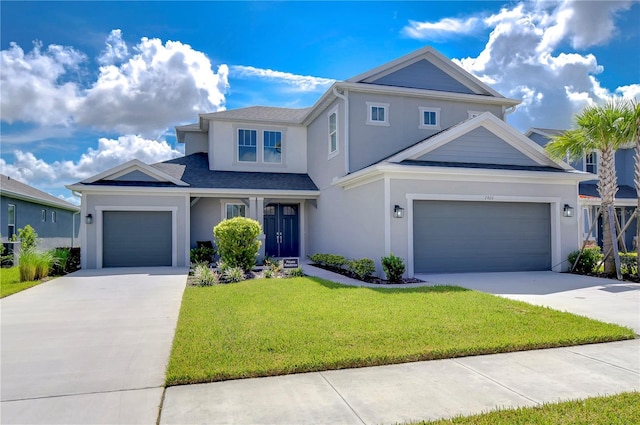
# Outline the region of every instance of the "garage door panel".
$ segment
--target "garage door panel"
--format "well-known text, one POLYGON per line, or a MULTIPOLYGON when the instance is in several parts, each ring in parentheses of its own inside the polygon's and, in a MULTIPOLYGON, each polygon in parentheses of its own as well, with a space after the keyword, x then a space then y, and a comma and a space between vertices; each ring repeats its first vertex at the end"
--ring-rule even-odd
POLYGON ((463 201, 414 201, 414 268, 417 273, 465 272, 478 271, 508 271, 547 270, 551 269, 550 252, 550 204, 519 203, 469 202, 463 201))
POLYGON ((103 267, 172 266, 172 213, 168 211, 104 211, 103 216, 103 267))

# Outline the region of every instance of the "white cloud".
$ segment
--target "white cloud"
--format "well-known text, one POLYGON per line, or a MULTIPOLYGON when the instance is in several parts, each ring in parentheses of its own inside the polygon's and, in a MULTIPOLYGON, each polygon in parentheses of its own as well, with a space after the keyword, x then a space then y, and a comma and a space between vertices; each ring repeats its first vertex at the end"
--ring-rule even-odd
MULTIPOLYGON (((453 60, 507 97, 521 99, 522 103, 508 119, 511 124, 522 130, 532 126, 558 128, 567 128, 571 125, 573 115, 586 105, 603 101, 615 94, 600 85, 597 75, 605 71, 593 54, 570 51, 555 52, 564 45, 571 44, 575 48, 595 45, 609 41, 616 31, 613 18, 619 11, 628 8, 629 2, 585 2, 565 1, 561 3, 520 3, 510 8, 503 8, 500 12, 485 18, 484 22, 492 29, 489 39, 483 51, 476 56, 453 60), (597 13, 603 22, 594 23, 590 28, 587 19, 590 13, 597 13)), ((633 85, 617 89, 618 94, 628 96, 637 94, 637 88, 633 85)))
POLYGON ((231 76, 237 78, 260 78, 268 81, 285 84, 293 87, 299 91, 305 92, 323 90, 335 82, 335 80, 318 77, 297 75, 295 74, 267 69, 263 69, 247 66, 236 65, 231 67, 231 76))
POLYGON ((630 85, 622 86, 617 88, 616 91, 617 94, 626 98, 634 99, 640 102, 640 84, 632 84, 630 85))
POLYGON ((408 25, 401 30, 406 36, 420 40, 438 40, 476 32, 478 29, 482 28, 482 21, 476 17, 470 17, 465 19, 449 18, 445 18, 439 21, 433 22, 422 22, 410 20, 408 25))
POLYGON ((121 30, 113 30, 107 38, 105 49, 97 59, 101 65, 97 79, 87 85, 78 79, 84 70, 79 67, 87 60, 85 55, 70 47, 51 45, 45 50, 37 42, 32 51, 26 54, 15 42, 1 52, 2 78, 1 82, 2 120, 9 123, 18 121, 50 125, 83 126, 126 134, 141 134, 156 137, 175 123, 194 119, 198 113, 223 109, 228 85, 228 66, 220 65, 214 73, 210 60, 202 53, 181 42, 144 38, 130 49, 122 38, 121 30))
POLYGON ((90 148, 82 155, 78 161, 57 161, 49 163, 29 152, 18 150, 13 151, 15 161, 9 165, 4 159, 0 159, 0 168, 2 174, 8 175, 21 181, 39 188, 58 187, 79 181, 135 158, 147 163, 154 163, 182 156, 181 152, 170 147, 167 142, 145 139, 139 136, 127 135, 115 139, 99 138, 97 150, 90 148))

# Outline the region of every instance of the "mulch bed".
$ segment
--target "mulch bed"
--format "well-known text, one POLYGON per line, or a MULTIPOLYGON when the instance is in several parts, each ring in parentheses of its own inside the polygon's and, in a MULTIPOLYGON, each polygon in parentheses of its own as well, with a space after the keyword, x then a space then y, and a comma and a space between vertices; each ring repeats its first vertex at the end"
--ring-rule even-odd
POLYGON ((416 283, 420 283, 425 281, 415 278, 409 278, 403 279, 398 282, 392 282, 381 278, 375 277, 371 277, 364 280, 355 274, 345 269, 322 265, 317 264, 313 263, 312 266, 330 271, 347 277, 362 281, 369 283, 377 284, 392 285, 399 284, 416 283))

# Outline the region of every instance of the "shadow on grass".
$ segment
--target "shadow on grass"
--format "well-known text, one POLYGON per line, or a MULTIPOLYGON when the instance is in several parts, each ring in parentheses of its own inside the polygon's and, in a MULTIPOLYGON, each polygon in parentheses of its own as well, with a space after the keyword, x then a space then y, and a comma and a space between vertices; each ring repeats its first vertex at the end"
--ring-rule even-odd
POLYGON ((457 286, 443 285, 408 287, 394 287, 394 285, 383 285, 373 288, 369 286, 359 286, 345 285, 317 277, 306 276, 306 278, 323 286, 329 289, 364 290, 369 290, 377 292, 393 294, 394 293, 434 293, 457 292, 467 292, 473 290, 457 286))

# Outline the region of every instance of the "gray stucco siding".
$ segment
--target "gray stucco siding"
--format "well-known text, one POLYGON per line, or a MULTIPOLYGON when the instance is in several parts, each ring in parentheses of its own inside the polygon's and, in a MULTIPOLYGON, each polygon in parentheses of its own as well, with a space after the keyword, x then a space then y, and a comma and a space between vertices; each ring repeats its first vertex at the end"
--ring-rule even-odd
POLYGON ((423 59, 373 81, 371 82, 375 84, 431 90, 460 93, 474 94, 474 92, 428 61, 423 59))
POLYGON ((113 180, 117 181, 143 182, 158 182, 158 180, 149 175, 138 170, 133 171, 118 177, 113 180))
MULTIPOLYGON (((198 241, 213 241, 213 229, 222 219, 223 200, 216 198, 201 198, 191 209, 190 248, 195 248, 198 241)), ((242 203, 240 200, 228 200, 229 202, 242 203)))
POLYGON ((344 105, 342 100, 337 100, 330 105, 311 122, 307 128, 307 166, 308 174, 315 184, 321 190, 331 185, 333 178, 345 175, 345 136, 344 105), (338 151, 336 155, 329 157, 329 150, 328 116, 330 111, 337 110, 338 124, 337 128, 338 136, 338 151))
POLYGON ((193 132, 185 132, 185 155, 189 155, 195 153, 205 152, 205 153, 209 151, 208 137, 207 133, 193 132))
POLYGON ((469 111, 476 111, 480 112, 489 111, 498 117, 502 117, 502 110, 500 106, 435 100, 387 95, 376 95, 367 93, 349 92, 350 136, 350 173, 366 167, 419 142, 439 132, 468 119, 469 111), (389 126, 381 126, 367 125, 367 102, 374 102, 388 104, 389 126), (440 108, 439 118, 440 122, 439 130, 420 129, 420 107, 440 108))
POLYGON ((7 213, 9 204, 15 205, 16 209, 15 222, 15 231, 17 236, 19 229, 29 225, 37 232, 39 241, 38 248, 45 250, 57 247, 63 247, 79 246, 79 240, 80 214, 76 212, 74 224, 74 212, 72 211, 46 205, 38 204, 4 196, 0 196, 0 233, 2 236, 2 241, 6 243, 8 236, 8 220, 7 213), (42 221, 42 210, 45 210, 46 221, 42 221), (52 213, 55 213, 55 223, 52 219, 52 213))
POLYGON ((517 165, 526 166, 537 166, 539 164, 485 128, 481 127, 473 130, 424 155, 417 159, 425 161, 452 162, 517 165))

